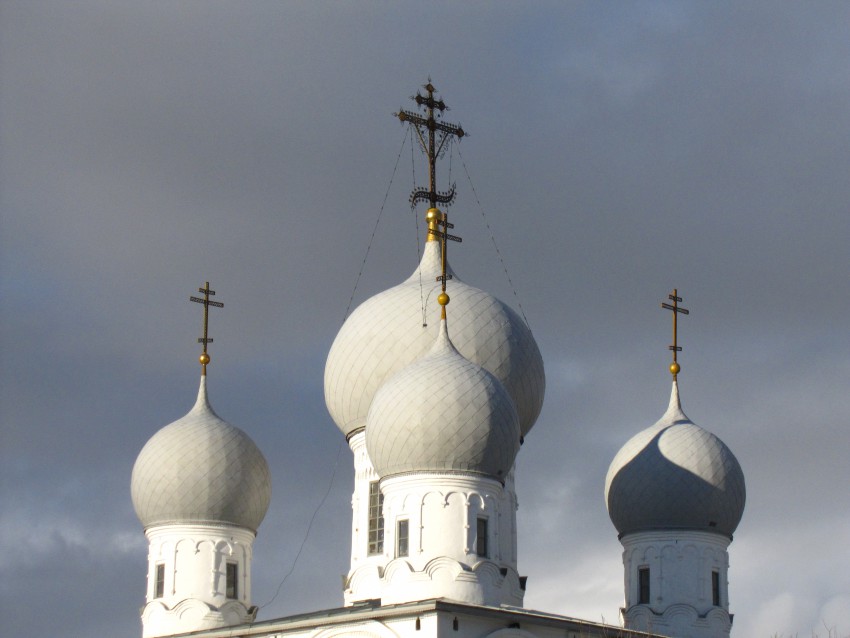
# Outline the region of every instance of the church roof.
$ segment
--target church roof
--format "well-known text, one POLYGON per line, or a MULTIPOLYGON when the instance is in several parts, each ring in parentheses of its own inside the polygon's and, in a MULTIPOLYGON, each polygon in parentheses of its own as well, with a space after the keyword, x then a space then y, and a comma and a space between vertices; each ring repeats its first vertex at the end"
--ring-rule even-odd
POLYGON ((638 531, 677 529, 700 530, 731 536, 741 520, 746 498, 744 475, 735 455, 718 437, 693 423, 681 410, 677 381, 674 381, 668 410, 657 423, 632 437, 621 449, 612 461, 606 478, 605 497, 610 517, 621 536, 638 531))
MULTIPOLYGON (((367 300, 352 313, 339 332, 330 350, 325 370, 325 398, 330 415, 346 436, 364 427, 369 407, 379 387, 394 374, 427 353, 433 344, 439 326, 426 320, 434 315, 440 286, 435 280, 441 273, 440 242, 427 242, 418 268, 406 281, 367 300)), ((541 355, 531 332, 521 317, 508 306, 488 293, 463 283, 448 269, 451 275, 452 321, 452 341, 461 355, 486 369, 500 380, 514 401, 523 436, 531 429, 541 409, 545 388, 545 379, 541 355)))
POLYGON ((131 483, 132 500, 138 517, 145 527, 173 523, 205 523, 214 522, 232 524, 255 531, 265 516, 271 498, 271 480, 268 465, 259 449, 245 432, 221 419, 210 406, 207 395, 206 376, 202 376, 197 401, 188 414, 160 430, 149 440, 140 453, 133 468, 131 483))
POLYGON ((440 324, 440 333, 430 352, 389 379, 377 392, 367 416, 366 443, 369 456, 379 476, 384 477, 401 473, 439 471, 466 471, 484 474, 503 482, 512 466, 520 445, 519 423, 513 401, 501 383, 494 375, 462 356, 452 345, 444 319, 440 324))
MULTIPOLYGON (((187 634, 197 638, 230 638, 235 635, 246 637, 269 638, 273 636, 360 635, 375 636, 375 629, 384 630, 384 635, 400 635, 396 632, 391 634, 388 627, 395 627, 400 622, 435 616, 450 626, 457 620, 459 637, 489 635, 497 631, 506 636, 527 635, 528 631, 536 635, 548 631, 568 636, 575 635, 589 638, 617 636, 621 638, 650 638, 657 635, 640 631, 625 629, 619 626, 578 619, 530 609, 465 604, 445 599, 430 599, 416 602, 388 605, 381 605, 379 599, 366 604, 317 611, 243 625, 198 631, 187 634)), ((427 631, 428 624, 423 623, 422 635, 433 636, 439 633, 427 631)))

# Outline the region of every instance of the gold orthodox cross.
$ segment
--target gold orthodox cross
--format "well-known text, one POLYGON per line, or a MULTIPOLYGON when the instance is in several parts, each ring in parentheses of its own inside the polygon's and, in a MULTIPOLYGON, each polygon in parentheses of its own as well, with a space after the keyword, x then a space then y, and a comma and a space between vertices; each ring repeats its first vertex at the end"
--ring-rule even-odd
POLYGON ((202 366, 202 375, 206 375, 206 365, 210 362, 210 358, 207 352, 207 344, 213 342, 213 339, 208 337, 208 311, 210 306, 219 307, 224 307, 223 303, 210 300, 210 296, 217 294, 209 286, 209 282, 206 282, 204 288, 199 288, 197 292, 204 293, 204 299, 196 297, 190 295, 190 301, 203 304, 204 308, 203 337, 198 338, 198 343, 203 343, 203 352, 199 359, 202 366))
POLYGON ((673 353, 673 360, 669 369, 675 380, 680 369, 677 359, 677 353, 683 349, 677 345, 677 318, 678 314, 689 314, 689 310, 679 307, 678 303, 682 301, 682 298, 678 296, 677 289, 674 288, 672 294, 668 295, 668 299, 673 301, 673 305, 662 302, 661 307, 672 311, 673 321, 673 344, 668 347, 673 353))
POLYGON ((460 125, 448 124, 440 120, 443 111, 449 110, 443 100, 434 98, 435 88, 430 81, 424 86, 426 96, 419 92, 412 98, 418 106, 425 108, 425 117, 414 112, 401 109, 395 115, 401 122, 410 124, 416 132, 422 149, 428 158, 429 172, 429 188, 415 188, 410 195, 411 206, 415 206, 418 201, 430 201, 430 208, 436 208, 438 203, 449 206, 455 197, 455 188, 453 184, 448 191, 440 192, 436 191, 436 160, 443 152, 447 141, 453 137, 462 138, 467 134, 460 125))
MULTIPOLYGON (((441 315, 442 320, 446 318, 446 312, 445 307, 449 302, 449 297, 446 291, 446 282, 453 277, 447 273, 447 241, 462 242, 462 238, 448 233, 448 229, 454 228, 454 225, 448 222, 446 214, 436 214, 436 225, 443 228, 434 229, 432 228, 427 229, 429 234, 438 237, 441 244, 441 275, 437 276, 436 281, 441 281, 441 293, 438 297, 438 303, 442 306, 441 315)), ((429 209, 429 213, 433 211, 439 213, 438 209, 429 209)))

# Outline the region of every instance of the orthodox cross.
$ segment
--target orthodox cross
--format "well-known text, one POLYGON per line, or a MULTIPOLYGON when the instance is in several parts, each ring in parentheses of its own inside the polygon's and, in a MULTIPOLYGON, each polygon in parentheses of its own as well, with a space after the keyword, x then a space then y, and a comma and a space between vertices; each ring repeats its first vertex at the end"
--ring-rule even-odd
POLYGON ((680 369, 677 359, 677 353, 683 349, 677 345, 677 318, 678 314, 689 314, 689 310, 679 307, 678 303, 682 301, 682 298, 678 296, 677 289, 674 288, 672 294, 668 294, 668 299, 672 301, 673 305, 662 302, 660 307, 672 311, 673 321, 673 344, 668 347, 673 353, 673 361, 670 366, 670 370, 675 380, 680 369))
POLYGON ((427 96, 419 92, 412 98, 420 108, 424 106, 426 117, 411 111, 400 109, 395 115, 402 123, 408 122, 416 132, 421 146, 428 159, 429 169, 429 188, 415 188, 410 195, 411 206, 415 206, 418 201, 429 201, 432 209, 439 203, 449 206, 455 197, 455 188, 453 184, 448 191, 440 192, 436 191, 436 160, 443 153, 446 142, 453 137, 460 139, 467 135, 461 126, 438 121, 444 111, 449 109, 442 100, 434 97, 435 89, 430 80, 424 87, 427 96))
POLYGON ((210 296, 217 294, 209 286, 209 282, 206 282, 204 288, 199 288, 198 292, 203 293, 205 298, 201 299, 190 295, 190 301, 203 304, 204 310, 203 337, 198 338, 198 343, 203 343, 203 352, 199 359, 202 366, 202 375, 206 375, 206 365, 210 362, 210 358, 207 352, 207 344, 213 342, 213 339, 208 337, 208 314, 209 306, 220 307, 224 307, 223 303, 210 300, 210 296))
POLYGON ((441 275, 436 277, 436 281, 441 282, 441 293, 438 297, 438 303, 442 306, 441 315, 442 320, 446 318, 446 312, 445 307, 449 301, 449 297, 446 291, 446 282, 453 277, 447 273, 447 241, 462 242, 462 238, 448 233, 448 229, 454 228, 454 225, 447 221, 447 215, 444 213, 436 218, 436 223, 438 229, 431 228, 427 229, 429 234, 438 237, 441 244, 441 275))

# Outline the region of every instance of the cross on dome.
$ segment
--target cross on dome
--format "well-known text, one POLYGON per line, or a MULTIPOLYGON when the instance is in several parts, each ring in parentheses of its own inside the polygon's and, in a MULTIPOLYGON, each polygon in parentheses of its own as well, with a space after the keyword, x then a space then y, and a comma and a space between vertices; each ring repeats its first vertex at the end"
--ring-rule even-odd
POLYGON ((673 301, 673 305, 662 302, 660 307, 672 311, 673 325, 673 344, 668 347, 673 353, 673 361, 670 366, 669 369, 675 381, 680 370, 680 366, 677 361, 677 353, 683 349, 677 345, 677 318, 678 314, 689 314, 689 310, 679 307, 677 304, 683 300, 678 295, 677 289, 674 288, 672 294, 668 294, 668 299, 673 301))
POLYGON ((435 225, 443 229, 428 228, 429 236, 433 236, 438 237, 441 244, 441 275, 437 276, 435 280, 441 282, 441 293, 438 297, 437 301, 441 307, 441 319, 446 320, 446 306, 449 302, 450 298, 446 292, 446 282, 452 278, 452 275, 447 274, 447 241, 462 242, 462 238, 448 233, 448 229, 454 228, 454 225, 447 221, 447 215, 439 211, 439 209, 433 208, 428 210, 430 216, 432 212, 436 218, 435 225))
POLYGON ((436 160, 444 152, 446 142, 453 137, 461 139, 467 134, 461 126, 438 121, 443 111, 448 110, 443 100, 434 98, 435 88, 429 80, 425 86, 426 96, 419 92, 412 98, 420 108, 424 107, 426 116, 408 110, 400 109, 395 115, 403 123, 408 123, 416 133, 422 149, 427 156, 429 169, 429 188, 414 188, 410 196, 411 207, 420 201, 429 201, 431 209, 435 209, 438 203, 449 207, 455 196, 455 184, 451 185, 448 191, 438 192, 436 186, 436 160))
POLYGON ((203 343, 203 354, 198 358, 202 366, 202 375, 206 376, 206 367, 210 360, 207 350, 208 343, 212 343, 213 339, 208 337, 208 312, 209 306, 220 307, 224 307, 223 303, 210 300, 210 296, 216 294, 214 290, 211 290, 209 282, 207 281, 204 288, 199 288, 198 292, 203 293, 205 298, 201 299, 190 295, 190 301, 203 304, 204 306, 203 337, 198 338, 198 343, 203 343))

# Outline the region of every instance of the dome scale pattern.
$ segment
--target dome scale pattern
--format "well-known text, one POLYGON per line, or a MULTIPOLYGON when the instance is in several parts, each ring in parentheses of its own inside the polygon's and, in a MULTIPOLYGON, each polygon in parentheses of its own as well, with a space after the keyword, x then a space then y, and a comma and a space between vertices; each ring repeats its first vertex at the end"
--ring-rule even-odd
MULTIPOLYGON (((418 268, 406 281, 367 300, 352 313, 339 332, 328 355, 324 379, 325 399, 331 417, 346 436, 363 428, 370 405, 379 387, 390 377, 428 352, 437 336, 440 286, 434 279, 442 273, 439 242, 427 242, 418 268)), ((531 332, 516 312, 488 293, 463 283, 452 273, 451 291, 452 341, 461 355, 492 373, 504 386, 514 400, 523 436, 529 432, 540 412, 545 390, 545 378, 542 358, 531 332)))
POLYGON ((682 529, 712 532, 731 537, 742 517, 746 499, 745 481, 741 467, 731 450, 716 436, 694 424, 681 410, 677 385, 674 381, 669 409, 656 424, 632 437, 617 454, 612 462, 606 479, 605 496, 610 518, 621 536, 639 531, 682 529))
POLYGON ((140 453, 133 468, 131 483, 132 500, 138 517, 145 528, 163 524, 220 523, 236 525, 256 532, 267 511, 271 495, 271 480, 268 465, 261 452, 247 434, 221 419, 212 409, 207 398, 205 375, 201 380, 197 403, 187 415, 160 430, 149 440, 140 453))
POLYGON ((449 340, 443 320, 438 339, 431 352, 392 377, 377 393, 368 414, 366 432, 366 444, 369 456, 378 475, 383 478, 397 474, 431 472, 473 472, 504 481, 512 466, 519 448, 520 433, 518 419, 512 399, 499 381, 492 374, 461 356, 449 340))

